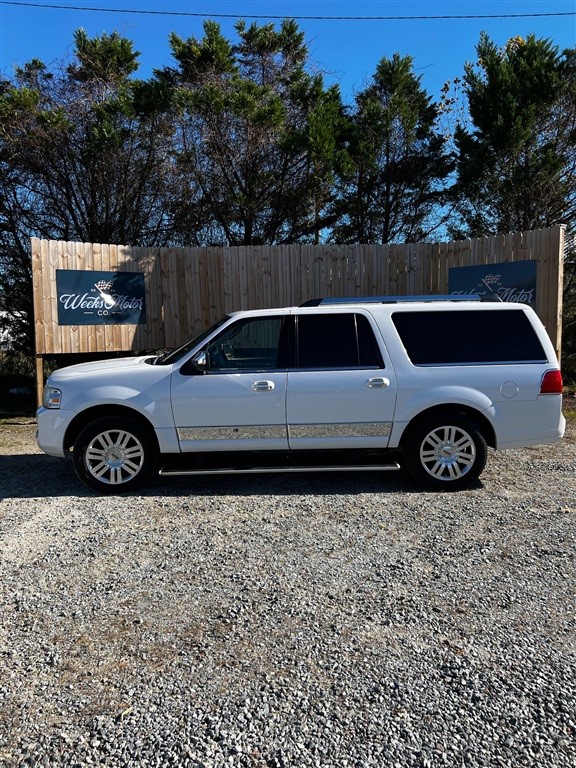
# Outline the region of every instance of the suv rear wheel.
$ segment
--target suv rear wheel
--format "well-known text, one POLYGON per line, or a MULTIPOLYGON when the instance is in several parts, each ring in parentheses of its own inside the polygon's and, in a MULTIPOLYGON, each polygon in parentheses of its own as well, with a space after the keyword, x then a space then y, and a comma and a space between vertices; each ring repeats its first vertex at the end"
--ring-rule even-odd
POLYGON ((74 468, 79 479, 88 487, 102 493, 116 493, 133 490, 143 485, 153 472, 158 456, 158 451, 153 438, 147 429, 135 420, 118 417, 103 417, 89 423, 81 432, 75 442, 73 454, 74 468))
POLYGON ((449 491, 458 490, 470 487, 478 478, 485 466, 487 455, 487 443, 472 420, 464 416, 446 414, 446 416, 434 416, 422 421, 414 427, 403 450, 405 466, 416 481, 430 488, 449 491))

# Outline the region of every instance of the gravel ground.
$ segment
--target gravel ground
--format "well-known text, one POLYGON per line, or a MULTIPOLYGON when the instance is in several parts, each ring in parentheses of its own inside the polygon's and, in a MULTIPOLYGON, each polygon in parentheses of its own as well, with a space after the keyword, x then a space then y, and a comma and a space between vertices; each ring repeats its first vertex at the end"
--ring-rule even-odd
POLYGON ((349 474, 158 480, 138 497, 103 498, 91 495, 76 481, 70 464, 40 454, 33 441, 34 426, 4 426, 0 460, 0 766, 81 766, 300 767, 563 766, 576 766, 576 430, 573 424, 562 444, 491 454, 480 485, 460 494, 418 492, 403 474, 349 474))

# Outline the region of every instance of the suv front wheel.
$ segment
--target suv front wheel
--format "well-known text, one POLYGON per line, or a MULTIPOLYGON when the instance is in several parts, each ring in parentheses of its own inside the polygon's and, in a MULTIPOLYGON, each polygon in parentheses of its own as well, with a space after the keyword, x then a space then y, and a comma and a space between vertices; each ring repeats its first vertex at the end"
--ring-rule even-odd
POLYGON ((115 493, 131 491, 143 485, 153 472, 158 458, 158 451, 153 438, 145 427, 134 420, 113 416, 96 419, 87 425, 81 432, 75 442, 73 453, 74 468, 78 477, 86 486, 101 493, 115 493))
POLYGON ((445 414, 446 416, 434 416, 420 422, 412 430, 403 449, 404 464, 412 476, 419 483, 435 490, 455 491, 470 487, 477 480, 485 465, 487 457, 487 444, 474 422, 465 416, 445 414))

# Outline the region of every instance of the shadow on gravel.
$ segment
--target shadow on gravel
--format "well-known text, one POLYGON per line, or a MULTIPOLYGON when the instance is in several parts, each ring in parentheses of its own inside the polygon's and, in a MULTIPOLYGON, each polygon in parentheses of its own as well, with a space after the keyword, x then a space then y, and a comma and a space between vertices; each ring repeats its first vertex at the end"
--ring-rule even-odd
POLYGON ((186 496, 204 497, 269 495, 274 496, 307 495, 352 495, 362 493, 392 493, 407 492, 416 490, 414 483, 402 471, 392 472, 325 472, 319 471, 302 473, 253 475, 221 475, 209 477, 158 478, 143 490, 143 495, 159 495, 167 497, 186 496))
POLYGON ((76 478, 71 462, 66 461, 40 454, 11 454, 0 456, 0 499, 13 498, 33 498, 71 496, 89 496, 90 492, 76 478))
MULTIPOLYGON (((251 475, 167 478, 154 478, 143 489, 127 496, 198 497, 270 495, 298 495, 307 494, 320 495, 337 494, 341 495, 365 493, 391 493, 414 492, 420 490, 404 472, 341 472, 333 473, 320 471, 315 473, 251 475)), ((75 476, 72 462, 39 454, 15 455, 0 456, 0 499, 15 498, 84 497, 99 496, 85 487, 75 476)))

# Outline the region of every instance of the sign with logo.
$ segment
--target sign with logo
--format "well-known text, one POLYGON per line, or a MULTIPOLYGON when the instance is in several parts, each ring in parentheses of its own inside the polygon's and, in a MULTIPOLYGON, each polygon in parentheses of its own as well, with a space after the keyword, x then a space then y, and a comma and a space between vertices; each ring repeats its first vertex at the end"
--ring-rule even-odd
POLYGON ((75 270, 60 270, 56 269, 56 279, 58 314, 58 325, 144 324, 146 321, 144 273, 134 272, 114 272, 75 270))
POLYGON ((535 306, 536 292, 537 263, 534 259, 515 262, 453 268, 449 269, 449 293, 461 295, 469 294, 488 295, 498 295, 502 301, 525 303, 533 307, 535 306))

